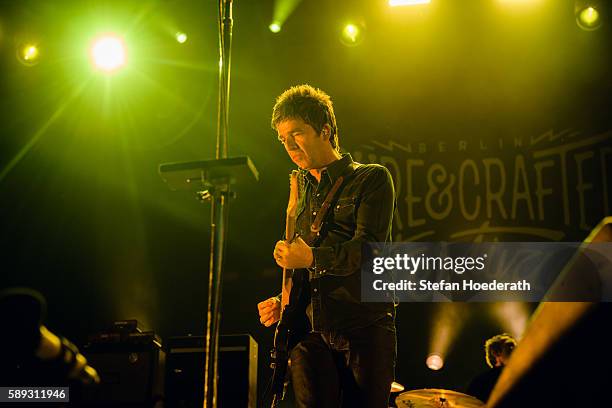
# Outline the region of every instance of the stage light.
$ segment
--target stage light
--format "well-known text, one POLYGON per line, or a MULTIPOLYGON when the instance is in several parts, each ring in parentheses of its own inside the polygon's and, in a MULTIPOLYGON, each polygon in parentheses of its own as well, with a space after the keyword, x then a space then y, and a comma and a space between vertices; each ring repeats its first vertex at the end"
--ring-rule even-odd
POLYGON ((491 311, 493 315, 498 321, 503 331, 509 333, 516 339, 520 339, 526 329, 530 315, 530 311, 526 303, 522 302, 500 302, 493 304, 491 311))
POLYGON ((443 367, 444 363, 443 359, 440 355, 436 354, 431 354, 427 357, 426 362, 426 364, 428 368, 435 371, 439 370, 443 367))
POLYGON ((398 6, 408 6, 426 4, 430 3, 430 0, 388 0, 388 4, 393 7, 398 6))
POLYGON ((268 27, 272 33, 276 33, 280 32, 283 27, 285 23, 293 13, 302 1, 303 0, 274 0, 273 12, 272 14, 271 23, 268 27))
POLYGON ((598 29, 601 25, 602 21, 600 12, 596 8, 592 6, 588 6, 578 10, 576 17, 577 22, 578 26, 584 30, 590 31, 598 29))
POLYGON ((279 24, 280 23, 274 22, 269 25, 269 30, 274 33, 277 33, 281 31, 281 25, 279 24))
POLYGON ((356 24, 350 23, 345 25, 342 31, 341 36, 341 42, 346 45, 350 46, 354 46, 359 44, 363 39, 363 28, 356 24))
POLYGON ((181 44, 183 44, 187 41, 188 37, 187 37, 186 33, 182 32, 177 32, 175 35, 176 40, 181 44))
MULTIPOLYGON (((467 319, 468 311, 465 304, 449 302, 444 302, 436 304, 433 314, 431 324, 428 362, 430 357, 435 355, 443 361, 444 357, 449 353, 464 323, 467 319)), ((434 364, 437 360, 434 358, 434 364)))
POLYGON ((27 47, 26 47, 23 54, 25 60, 31 60, 36 59, 39 53, 37 47, 33 46, 29 46, 27 47))
POLYGON ((351 42, 355 43, 357 39, 359 34, 359 28, 353 24, 349 24, 347 25, 346 25, 343 31, 343 34, 344 38, 351 42))
POLYGON ((17 52, 17 56, 19 61, 25 65, 31 66, 36 64, 39 60, 40 55, 40 51, 37 45, 29 43, 30 44, 23 44, 18 47, 17 52))
POLYGON ((90 51, 90 55, 93 63, 96 68, 110 73, 115 71, 122 67, 126 64, 127 56, 126 46, 122 38, 112 34, 102 36, 96 39, 93 44, 90 51))

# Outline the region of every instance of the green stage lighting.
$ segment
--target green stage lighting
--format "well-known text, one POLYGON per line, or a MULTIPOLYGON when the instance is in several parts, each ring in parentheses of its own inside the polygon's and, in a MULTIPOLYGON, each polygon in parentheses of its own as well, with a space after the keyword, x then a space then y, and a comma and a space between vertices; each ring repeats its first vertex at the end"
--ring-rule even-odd
POLYGON ((349 46, 353 46, 358 44, 362 41, 363 37, 363 29, 359 26, 350 22, 349 24, 345 25, 342 31, 341 35, 341 39, 342 43, 349 46))
POLYGON ((177 32, 175 36, 176 40, 181 44, 184 44, 187 40, 188 39, 187 35, 183 32, 177 32))
POLYGON ((274 22, 269 25, 270 32, 277 33, 281 31, 281 26, 279 23, 275 22, 274 22))
POLYGON ((113 34, 101 36, 95 39, 90 50, 90 57, 95 68, 109 73, 117 70, 125 66, 127 59, 127 53, 126 46, 122 38, 113 34))
POLYGON ((595 30, 601 26, 602 21, 600 12, 595 8, 590 6, 582 9, 578 11, 576 17, 578 26, 583 29, 590 31, 595 30))
POLYGON ((39 62, 40 51, 37 45, 33 44, 23 44, 18 47, 17 52, 17 57, 19 61, 25 65, 32 66, 39 62))

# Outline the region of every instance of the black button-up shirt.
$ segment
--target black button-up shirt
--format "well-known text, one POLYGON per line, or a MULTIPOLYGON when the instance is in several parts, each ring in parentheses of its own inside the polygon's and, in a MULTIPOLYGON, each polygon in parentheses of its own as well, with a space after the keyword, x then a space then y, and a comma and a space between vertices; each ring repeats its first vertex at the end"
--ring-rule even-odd
POLYGON ((394 326, 394 303, 361 303, 361 257, 362 245, 366 242, 390 242, 395 199, 392 177, 386 167, 375 164, 361 164, 354 162, 349 154, 345 154, 342 158, 331 164, 322 172, 320 183, 306 171, 302 171, 302 178, 296 232, 305 238, 310 232, 310 227, 322 205, 328 192, 340 176, 344 176, 344 182, 337 193, 325 218, 318 242, 313 250, 314 263, 310 270, 311 303, 306 310, 314 332, 339 332, 367 326, 375 323, 393 330, 394 326))

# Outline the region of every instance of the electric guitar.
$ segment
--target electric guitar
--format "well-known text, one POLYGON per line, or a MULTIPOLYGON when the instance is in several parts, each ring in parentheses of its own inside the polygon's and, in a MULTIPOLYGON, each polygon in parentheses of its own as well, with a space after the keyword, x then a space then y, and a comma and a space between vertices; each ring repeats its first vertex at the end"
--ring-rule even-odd
MULTIPOLYGON (((288 382, 289 353, 291 349, 307 331, 307 323, 305 311, 310 295, 307 271, 303 270, 288 270, 283 268, 281 300, 281 317, 276 327, 270 365, 273 370, 270 388, 272 395, 272 408, 277 407, 280 401, 284 398, 288 382)), ((294 240, 298 202, 298 182, 299 172, 295 169, 290 175, 290 192, 286 215, 286 224, 285 239, 289 241, 294 240)))
MULTIPOLYGON (((271 407, 275 408, 284 397, 288 382, 289 353, 292 347, 296 345, 309 330, 310 326, 306 313, 306 308, 310 301, 310 289, 309 272, 305 269, 297 269, 290 272, 283 268, 283 284, 281 298, 281 317, 276 327, 274 343, 274 347, 271 352, 271 366, 274 370, 270 389, 273 396, 271 407)), ((344 176, 339 176, 330 190, 310 227, 310 234, 305 239, 306 244, 312 247, 316 247, 321 236, 320 232, 325 218, 332 205, 332 201, 343 184, 344 176)), ((290 176, 290 196, 287 209, 286 228, 286 239, 292 241, 295 237, 295 227, 297 214, 298 194, 298 182, 299 172, 294 170, 290 176)))

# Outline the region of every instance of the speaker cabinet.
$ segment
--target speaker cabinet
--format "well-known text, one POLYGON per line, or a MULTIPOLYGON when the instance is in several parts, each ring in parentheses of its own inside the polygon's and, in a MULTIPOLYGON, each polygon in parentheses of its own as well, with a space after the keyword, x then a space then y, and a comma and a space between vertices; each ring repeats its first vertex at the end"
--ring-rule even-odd
MULTIPOLYGON (((249 334, 242 335, 226 335, 220 336, 219 347, 218 378, 218 408, 257 408, 257 375, 258 345, 249 334)), ((204 377, 205 368, 204 356, 205 338, 201 336, 171 337, 167 343, 166 393, 165 408, 201 408, 203 401, 204 377)))
POLYGON ((165 354, 158 343, 153 343, 146 345, 108 344, 95 346, 83 351, 90 365, 95 368, 100 376, 101 382, 98 386, 83 389, 81 406, 93 407, 150 408, 160 406, 163 399, 163 390, 165 354))

